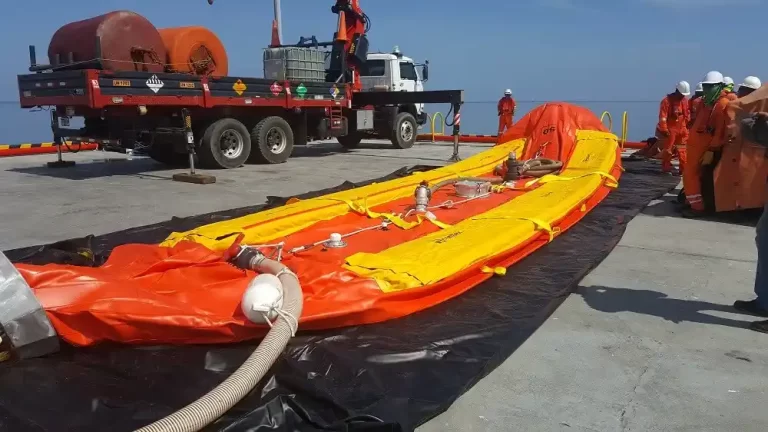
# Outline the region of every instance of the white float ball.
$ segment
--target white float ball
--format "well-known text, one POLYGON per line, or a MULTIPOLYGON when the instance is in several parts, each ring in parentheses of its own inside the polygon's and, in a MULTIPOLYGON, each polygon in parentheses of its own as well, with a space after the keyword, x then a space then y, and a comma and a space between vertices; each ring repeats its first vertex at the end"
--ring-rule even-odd
POLYGON ((242 297, 241 306, 242 310, 245 315, 251 322, 259 324, 268 324, 265 320, 265 315, 270 321, 274 321, 278 315, 275 310, 283 307, 283 287, 281 282, 277 276, 270 274, 260 274, 252 279, 242 297))

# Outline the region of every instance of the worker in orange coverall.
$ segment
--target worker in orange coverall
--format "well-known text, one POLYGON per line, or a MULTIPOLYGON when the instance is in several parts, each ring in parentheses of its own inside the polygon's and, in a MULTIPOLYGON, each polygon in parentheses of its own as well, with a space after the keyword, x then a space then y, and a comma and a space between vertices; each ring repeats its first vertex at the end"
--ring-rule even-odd
POLYGON ((690 114, 687 97, 691 94, 689 82, 682 81, 677 84, 675 91, 667 95, 660 103, 659 118, 656 129, 656 135, 661 143, 662 155, 662 173, 673 174, 672 160, 676 150, 679 156, 681 174, 684 169, 687 154, 685 146, 688 139, 688 122, 690 114))
POLYGON ((507 89, 504 93, 504 96, 499 100, 497 108, 498 110, 499 122, 498 135, 501 135, 503 132, 512 127, 514 114, 516 109, 516 102, 512 97, 512 93, 511 89, 507 89))
POLYGON ((688 128, 692 127, 692 125, 695 120, 698 110, 703 102, 703 83, 698 83, 694 94, 689 101, 689 106, 690 116, 688 124, 688 128))
POLYGON ((687 145, 687 162, 683 175, 683 186, 686 200, 690 208, 683 211, 683 215, 687 217, 696 217, 702 215, 705 209, 702 194, 701 179, 702 165, 710 165, 714 155, 709 146, 717 145, 718 140, 724 139, 727 122, 727 115, 726 108, 729 102, 723 75, 715 70, 707 73, 702 83, 704 91, 703 102, 696 115, 687 145))

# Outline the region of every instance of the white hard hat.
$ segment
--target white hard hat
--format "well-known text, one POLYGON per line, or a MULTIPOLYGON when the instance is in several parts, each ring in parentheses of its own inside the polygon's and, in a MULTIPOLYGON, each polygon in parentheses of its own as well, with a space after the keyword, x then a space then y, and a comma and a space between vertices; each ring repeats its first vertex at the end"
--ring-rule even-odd
POLYGON ((760 88, 762 85, 760 79, 754 76, 749 76, 744 79, 742 84, 740 84, 740 87, 744 87, 756 90, 760 88))
POLYGON ((699 82, 695 90, 697 92, 703 92, 703 84, 700 82, 699 82))
POLYGON ((702 84, 720 84, 724 82, 724 78, 722 74, 720 72, 716 71, 711 71, 707 73, 702 81, 702 84))
POLYGON ((512 93, 511 89, 506 89, 504 93, 506 95, 511 95, 512 93))
POLYGON ((686 81, 681 81, 677 84, 676 88, 681 94, 685 96, 689 96, 690 94, 690 86, 688 82, 686 81))
POLYGON ((730 77, 727 77, 727 76, 723 78, 723 83, 727 85, 732 85, 734 84, 734 80, 730 77))

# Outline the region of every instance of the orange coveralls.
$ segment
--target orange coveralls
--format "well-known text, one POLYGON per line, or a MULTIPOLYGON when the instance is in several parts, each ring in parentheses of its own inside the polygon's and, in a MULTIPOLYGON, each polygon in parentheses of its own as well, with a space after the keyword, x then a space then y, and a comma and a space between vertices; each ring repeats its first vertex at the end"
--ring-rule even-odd
POLYGON ((700 96, 695 99, 689 100, 689 105, 690 117, 688 125, 689 129, 693 126, 692 125, 696 118, 696 115, 703 103, 704 98, 700 96))
POLYGON ((701 192, 701 162, 702 158, 712 145, 718 146, 725 137, 728 120, 726 109, 729 102, 726 92, 722 92, 714 105, 710 107, 702 103, 697 112, 695 120, 691 129, 692 133, 687 145, 687 156, 688 162, 683 173, 683 187, 686 195, 686 199, 694 211, 704 211, 704 204, 701 192))
POLYGON ((672 171, 672 160, 676 148, 678 150, 680 163, 680 171, 683 172, 686 160, 687 152, 685 147, 688 140, 689 131, 687 126, 690 118, 690 112, 687 99, 683 96, 676 93, 672 93, 667 95, 660 103, 659 118, 656 129, 656 135, 660 142, 659 146, 662 150, 662 172, 668 173, 672 171))
POLYGON ((513 124, 513 117, 515 112, 516 106, 516 102, 512 97, 505 96, 500 99, 497 106, 499 118, 499 123, 498 134, 500 135, 507 129, 511 128, 513 124))

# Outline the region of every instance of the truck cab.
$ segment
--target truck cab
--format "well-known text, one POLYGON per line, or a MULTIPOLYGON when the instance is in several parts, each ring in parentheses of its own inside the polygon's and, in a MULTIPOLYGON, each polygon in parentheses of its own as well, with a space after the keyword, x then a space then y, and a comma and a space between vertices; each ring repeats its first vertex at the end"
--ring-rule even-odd
MULTIPOLYGON (((364 91, 393 91, 416 92, 424 91, 424 84, 428 79, 428 62, 418 65, 410 58, 402 55, 398 47, 395 47, 392 53, 368 53, 365 66, 361 69, 361 81, 364 91)), ((423 103, 404 105, 399 106, 398 112, 409 112, 414 116, 420 126, 426 123, 427 117, 423 103)))

